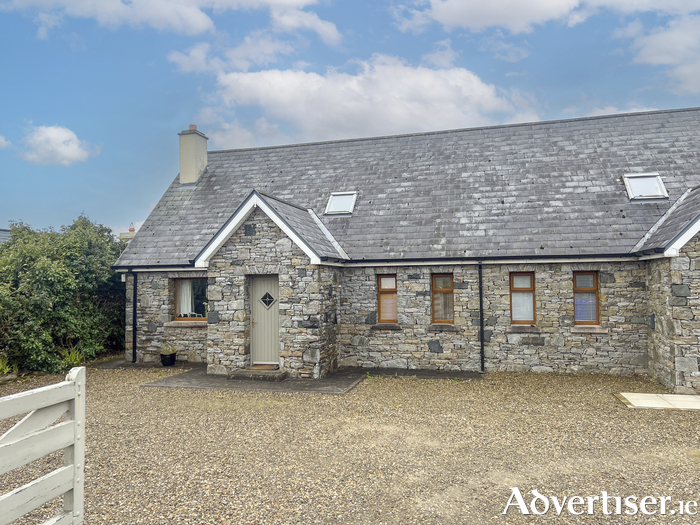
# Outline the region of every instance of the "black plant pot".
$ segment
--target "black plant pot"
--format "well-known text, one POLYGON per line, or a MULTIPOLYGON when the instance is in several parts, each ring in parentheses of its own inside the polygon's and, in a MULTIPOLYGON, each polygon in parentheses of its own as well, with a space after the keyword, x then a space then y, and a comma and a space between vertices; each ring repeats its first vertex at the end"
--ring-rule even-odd
POLYGON ((175 365, 176 359, 176 354, 174 353, 172 354, 161 354, 160 356, 162 365, 165 366, 171 366, 175 365))

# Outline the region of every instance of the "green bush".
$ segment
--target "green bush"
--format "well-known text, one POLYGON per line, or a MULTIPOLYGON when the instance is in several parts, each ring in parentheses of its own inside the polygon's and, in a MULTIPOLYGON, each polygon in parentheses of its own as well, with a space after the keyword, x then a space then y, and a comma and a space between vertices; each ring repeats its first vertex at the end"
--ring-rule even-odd
POLYGON ((108 350, 124 348, 124 285, 117 274, 110 268, 126 245, 114 239, 109 228, 89 222, 87 217, 81 216, 71 225, 57 232, 51 229, 37 231, 20 222, 11 224, 11 238, 0 246, 0 353, 11 363, 25 370, 62 371, 68 362, 66 355, 81 356, 88 359, 108 350))

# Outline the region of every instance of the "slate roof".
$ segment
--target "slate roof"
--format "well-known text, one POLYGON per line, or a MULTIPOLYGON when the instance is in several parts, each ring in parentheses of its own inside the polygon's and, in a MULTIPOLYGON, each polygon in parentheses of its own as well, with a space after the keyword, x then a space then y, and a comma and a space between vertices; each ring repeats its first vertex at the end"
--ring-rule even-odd
POLYGON ((667 248, 692 224, 700 217, 700 188, 696 187, 689 190, 678 199, 668 211, 650 231, 648 237, 637 250, 641 252, 662 251, 667 248))
POLYGON ((10 230, 6 229, 0 229, 0 243, 2 243, 10 239, 10 230))
POLYGON ((371 260, 618 255, 628 254, 685 190, 700 184, 700 108, 692 108, 395 136, 273 147, 208 152, 208 167, 196 184, 181 185, 177 177, 118 261, 117 266, 146 265, 189 265, 253 189, 315 212, 353 260, 371 260), (659 172, 669 194, 669 199, 629 201, 622 179, 623 174, 659 172), (359 191, 353 216, 323 216, 330 192, 359 191))

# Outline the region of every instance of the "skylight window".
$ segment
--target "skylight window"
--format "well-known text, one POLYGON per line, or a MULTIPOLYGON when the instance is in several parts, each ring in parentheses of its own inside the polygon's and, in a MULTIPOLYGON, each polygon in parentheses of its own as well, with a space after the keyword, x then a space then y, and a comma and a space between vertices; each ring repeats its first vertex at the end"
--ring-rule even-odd
POLYGON ((623 178, 630 200, 645 199, 666 198, 668 195, 661 177, 658 173, 645 173, 643 174, 632 174, 624 175, 623 178))
POLYGON ((357 196, 357 192, 336 192, 331 194, 324 214, 351 214, 354 208, 357 196))

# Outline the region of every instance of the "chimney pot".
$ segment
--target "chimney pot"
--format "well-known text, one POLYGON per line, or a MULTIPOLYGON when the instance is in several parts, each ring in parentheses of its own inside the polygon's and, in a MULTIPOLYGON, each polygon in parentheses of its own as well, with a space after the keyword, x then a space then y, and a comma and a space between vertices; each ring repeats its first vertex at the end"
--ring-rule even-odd
POLYGON ((189 130, 191 131, 195 131, 197 130, 197 126, 192 124, 189 125, 189 130))

